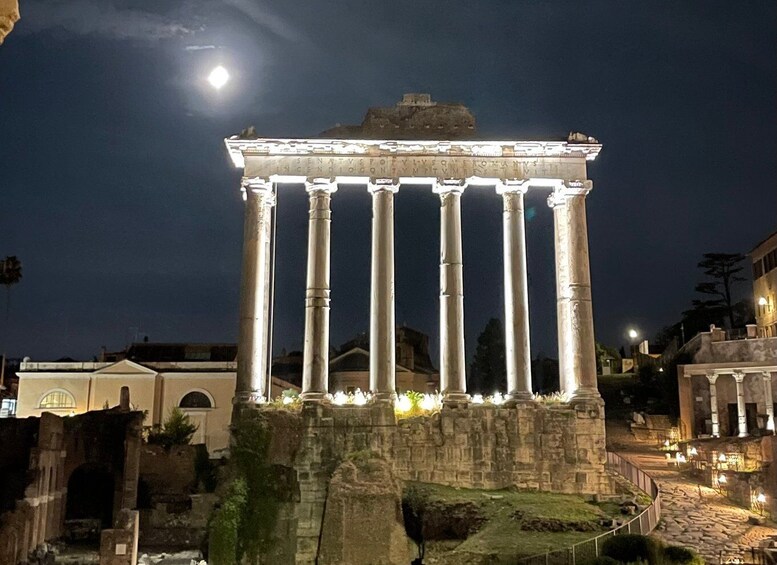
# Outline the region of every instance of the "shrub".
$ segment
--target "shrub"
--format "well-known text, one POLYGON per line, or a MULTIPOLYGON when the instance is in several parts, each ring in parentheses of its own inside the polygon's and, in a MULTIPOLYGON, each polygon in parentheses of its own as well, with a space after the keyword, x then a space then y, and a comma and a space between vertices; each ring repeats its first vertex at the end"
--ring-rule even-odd
POLYGON ((189 416, 181 411, 178 407, 174 407, 171 411, 167 419, 161 427, 156 426, 149 434, 147 443, 161 445, 166 448, 176 445, 188 445, 192 437, 199 427, 190 421, 189 416))
POLYGON ((244 479, 237 479, 231 485, 219 508, 213 513, 209 526, 210 532, 208 558, 211 562, 223 565, 233 565, 239 562, 240 558, 238 542, 241 516, 244 512, 247 505, 247 488, 244 479))
POLYGON ((703 561, 693 550, 684 547, 671 545, 664 548, 664 552, 665 562, 678 565, 702 565, 703 561))
POLYGON ((637 534, 620 534, 606 540, 602 547, 602 555, 612 558, 623 563, 631 563, 639 561, 647 562, 650 565, 660 565, 662 562, 662 547, 659 541, 653 538, 637 534))

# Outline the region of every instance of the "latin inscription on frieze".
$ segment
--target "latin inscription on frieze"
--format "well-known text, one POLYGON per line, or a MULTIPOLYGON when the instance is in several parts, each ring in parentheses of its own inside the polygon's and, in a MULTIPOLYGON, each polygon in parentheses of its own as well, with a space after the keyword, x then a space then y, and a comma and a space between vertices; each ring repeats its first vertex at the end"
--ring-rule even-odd
POLYGON ((251 155, 246 158, 246 174, 250 176, 267 177, 278 175, 317 177, 356 176, 380 178, 417 177, 456 178, 482 177, 508 179, 522 179, 535 177, 585 179, 585 159, 494 157, 430 156, 403 156, 399 155, 371 156, 277 156, 251 155))

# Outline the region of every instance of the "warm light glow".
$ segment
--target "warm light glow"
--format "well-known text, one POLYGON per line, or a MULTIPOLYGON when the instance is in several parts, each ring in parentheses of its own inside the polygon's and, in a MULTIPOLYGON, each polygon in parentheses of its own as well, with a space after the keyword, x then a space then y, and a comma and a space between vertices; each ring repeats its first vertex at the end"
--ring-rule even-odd
POLYGON ((474 394, 471 399, 472 403, 477 404, 482 404, 484 401, 482 394, 474 394))
POLYGON ((721 484, 726 484, 727 480, 726 476, 724 474, 720 474, 718 478, 718 483, 721 484))
POLYGON ((759 493, 756 498, 757 502, 760 504, 764 504, 766 501, 766 497, 764 493, 759 493))
POLYGON ((419 404, 421 409, 427 411, 432 411, 441 407, 441 402, 439 394, 427 394, 429 393, 423 395, 423 397, 419 404))
POLYGON ((635 329, 630 329, 628 332, 628 334, 629 338, 634 339, 636 339, 637 338, 639 334, 638 333, 635 329))
POLYGON ((332 402, 336 405, 341 406, 339 405, 344 405, 348 402, 348 397, 345 393, 341 391, 337 391, 332 398, 332 402))
POLYGON ((356 389, 356 390, 353 396, 353 404, 356 405, 361 406, 366 404, 369 398, 367 394, 363 393, 360 389, 356 389))
POLYGON ((290 404, 294 402, 294 398, 290 396, 283 396, 282 401, 283 404, 286 405, 290 404))
POLYGON ((497 405, 502 405, 505 401, 504 395, 501 392, 497 391, 497 393, 496 391, 491 399, 492 404, 497 405))
POLYGON ((683 464, 687 462, 686 456, 678 452, 676 455, 676 459, 678 464, 683 464))
POLYGON ((668 439, 664 441, 664 447, 669 448, 670 446, 670 442, 668 439))
POLYGON ((696 448, 695 447, 691 447, 690 451, 690 455, 692 456, 696 456, 698 453, 696 448))
POLYGON ((722 453, 721 453, 718 459, 719 462, 724 463, 727 461, 726 455, 722 453))
POLYGON ((208 82, 217 90, 223 88, 229 80, 230 76, 227 70, 223 66, 219 65, 212 70, 208 76, 208 82))
POLYGON ((758 300, 758 305, 761 306, 766 306, 768 303, 767 299, 763 296, 760 296, 758 300))
POLYGON ((412 401, 409 396, 403 394, 398 397, 396 404, 396 409, 400 412, 409 412, 412 408, 412 401))

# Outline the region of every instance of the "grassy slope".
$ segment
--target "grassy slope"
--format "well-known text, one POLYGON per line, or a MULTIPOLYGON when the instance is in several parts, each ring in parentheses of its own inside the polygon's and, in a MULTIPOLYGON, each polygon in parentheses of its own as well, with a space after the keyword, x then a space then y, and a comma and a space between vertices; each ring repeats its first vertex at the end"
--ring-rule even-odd
POLYGON ((516 510, 523 512, 523 520, 534 518, 546 518, 572 522, 597 521, 617 508, 612 505, 600 506, 586 502, 579 496, 533 492, 492 491, 461 489, 436 485, 415 483, 416 487, 422 489, 432 500, 439 499, 449 503, 468 501, 476 503, 489 520, 481 529, 462 542, 432 542, 427 544, 429 553, 454 548, 458 551, 509 556, 530 555, 543 552, 549 549, 559 549, 593 537, 607 530, 585 532, 543 532, 520 530, 521 521, 512 517, 516 510), (494 500, 493 496, 502 497, 494 500))

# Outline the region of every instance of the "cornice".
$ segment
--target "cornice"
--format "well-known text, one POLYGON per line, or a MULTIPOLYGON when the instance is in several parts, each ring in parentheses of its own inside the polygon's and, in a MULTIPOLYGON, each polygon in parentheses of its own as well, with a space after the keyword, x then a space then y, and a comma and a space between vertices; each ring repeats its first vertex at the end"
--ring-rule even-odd
POLYGON ((564 141, 448 141, 394 140, 300 139, 283 138, 245 139, 234 136, 224 140, 235 167, 245 168, 245 156, 322 156, 345 155, 374 157, 403 155, 408 156, 492 157, 513 157, 536 158, 541 157, 584 158, 590 161, 597 157, 603 145, 597 143, 571 143, 564 141))

